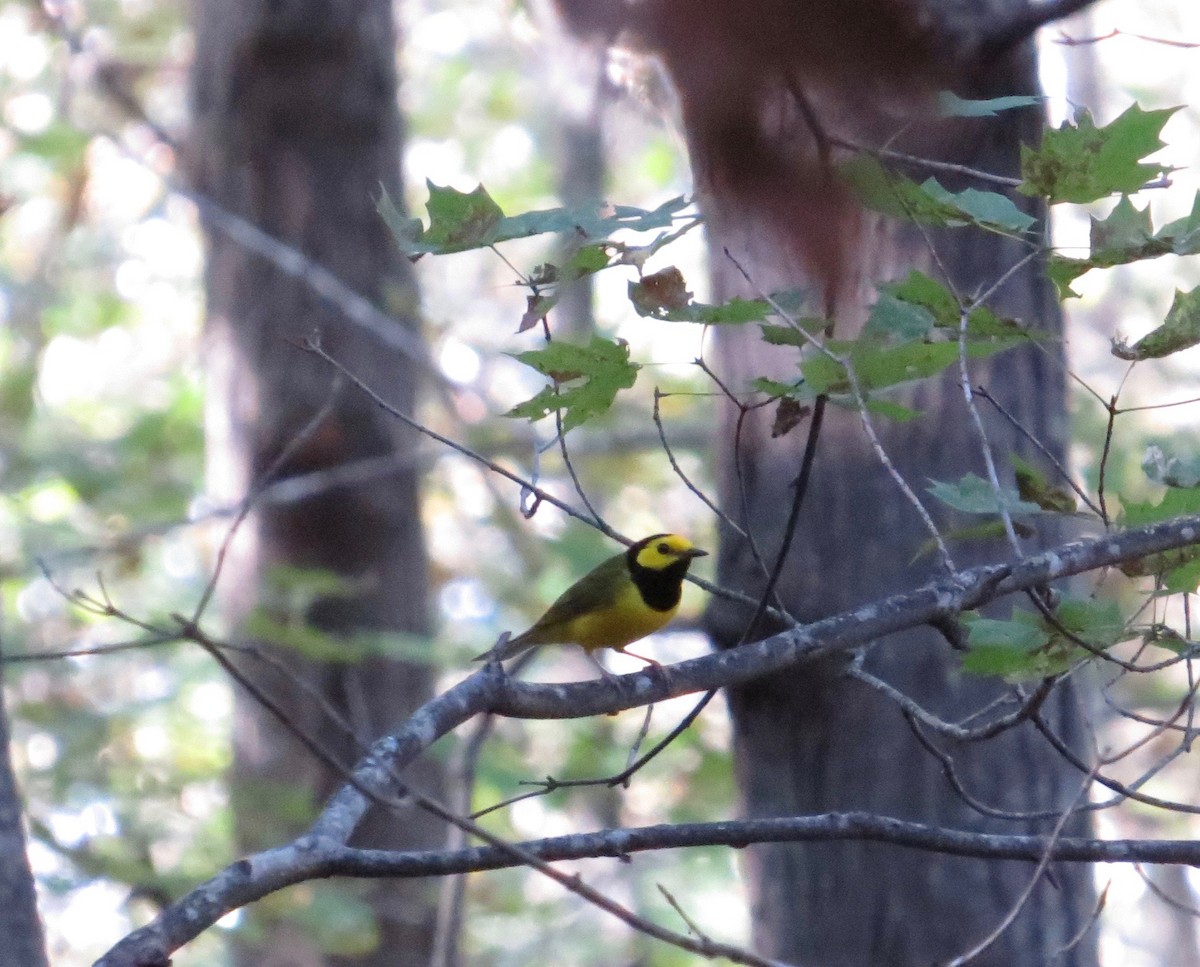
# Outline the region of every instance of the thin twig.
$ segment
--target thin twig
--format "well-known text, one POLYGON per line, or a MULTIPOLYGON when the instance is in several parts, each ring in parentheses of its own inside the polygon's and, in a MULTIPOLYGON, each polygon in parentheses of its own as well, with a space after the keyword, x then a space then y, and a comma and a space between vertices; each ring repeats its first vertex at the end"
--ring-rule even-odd
POLYGON ((800 513, 810 480, 828 398, 827 394, 820 394, 815 401, 799 472, 793 483, 793 493, 783 533, 783 538, 767 583, 761 594, 758 606, 742 633, 740 644, 745 643, 753 633, 767 609, 769 601, 774 597, 781 611, 788 612, 782 601, 774 591, 781 574, 797 528, 800 513))
POLYGON ((970 310, 965 306, 960 309, 960 321, 958 339, 958 354, 960 387, 979 445, 987 475, 1013 556, 1019 560, 1024 554, 1015 529, 1010 508, 1002 488, 986 431, 973 396, 970 374, 967 363, 967 332, 970 310))
POLYGON ((948 961, 945 967, 959 967, 973 960, 989 948, 1014 921, 1029 900, 1035 887, 1041 879, 1053 857, 1053 847, 1061 836, 1067 822, 1075 813, 1074 806, 1083 799, 1095 775, 1094 771, 1082 781, 1073 805, 1063 810, 1056 825, 1050 834, 1044 851, 1025 888, 1005 916, 992 931, 977 944, 962 954, 948 961))
POLYGON ((253 508, 258 496, 274 479, 300 447, 310 440, 332 412, 343 382, 339 375, 335 380, 323 404, 289 440, 254 483, 230 525, 219 547, 213 569, 192 613, 190 621, 194 624, 199 623, 215 591, 232 543, 241 526, 253 508))
POLYGON ((694 363, 714 382, 729 401, 736 407, 738 414, 735 423, 733 445, 733 464, 738 495, 745 526, 746 541, 754 561, 766 579, 770 572, 751 526, 751 519, 748 501, 749 488, 745 480, 745 473, 742 460, 743 454, 742 441, 745 422, 749 413, 759 407, 742 403, 703 358, 697 358, 694 363))
POLYGON ((543 796, 562 788, 573 788, 593 786, 604 786, 608 787, 627 786, 631 777, 656 757, 676 740, 679 735, 686 731, 718 692, 714 689, 706 691, 684 718, 660 741, 640 758, 618 773, 609 776, 583 779, 560 780, 548 775, 545 780, 523 782, 522 784, 538 786, 536 790, 514 796, 472 813, 471 818, 475 819, 523 800, 543 796))
MULTIPOLYGON (((313 334, 303 343, 302 348, 322 359, 342 374, 380 408, 416 431, 442 444, 534 494, 538 500, 551 504, 571 517, 597 529, 606 536, 628 547, 634 541, 612 529, 602 521, 594 521, 548 491, 535 485, 473 449, 448 437, 425 425, 386 401, 381 396, 322 348, 319 337, 313 334)), ((757 598, 718 585, 690 573, 685 579, 708 592, 731 601, 751 606, 757 605, 757 598)), ((773 610, 772 615, 783 617, 773 610)))
POLYGON ((1100 916, 1106 905, 1108 893, 1111 883, 1110 879, 1100 892, 1094 905, 1089 915, 1077 931, 1054 955, 1047 963, 1047 967, 1052 967, 1062 962, 1069 953, 1081 944, 1088 932, 1098 925, 1100 916))
POLYGON ((867 406, 866 399, 851 358, 836 355, 819 340, 806 331, 773 297, 755 284, 747 271, 736 258, 726 249, 725 254, 746 281, 780 318, 786 321, 804 340, 829 359, 843 368, 858 410, 860 421, 876 456, 908 502, 913 506, 938 550, 944 568, 950 573, 958 570, 936 525, 922 502, 893 463, 877 434, 867 406))
POLYGON ((660 412, 660 400, 670 394, 664 394, 656 385, 654 392, 652 418, 657 430, 662 447, 674 472, 689 491, 693 493, 717 518, 742 538, 748 538, 746 531, 714 502, 688 477, 679 464, 673 451, 667 440, 660 412))
POLYGON ((844 674, 866 685, 896 703, 905 712, 940 734, 959 742, 976 742, 990 739, 1024 722, 1044 703, 1055 683, 1056 679, 1046 679, 1041 682, 1035 692, 1015 710, 982 726, 970 728, 943 720, 929 712, 912 699, 888 683, 866 671, 862 666, 862 653, 845 669, 844 674))
POLYGON ((1103 519, 1102 510, 1089 496, 1045 444, 1022 424, 984 387, 980 385, 975 387, 975 394, 989 402, 1004 418, 1050 462, 1058 473, 1061 480, 1069 486, 1086 506, 1103 519))

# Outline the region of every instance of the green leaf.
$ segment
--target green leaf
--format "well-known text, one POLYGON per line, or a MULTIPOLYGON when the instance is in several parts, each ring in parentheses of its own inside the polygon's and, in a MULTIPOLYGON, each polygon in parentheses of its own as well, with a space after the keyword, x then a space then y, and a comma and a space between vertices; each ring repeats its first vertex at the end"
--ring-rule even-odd
POLYGON ((861 155, 837 167, 838 174, 851 188, 866 207, 892 217, 943 227, 953 224, 962 224, 962 215, 955 207, 933 197, 910 179, 890 172, 876 159, 867 155, 861 155))
POLYGON ((1077 510, 1077 503, 1072 493, 1067 488, 1052 486, 1042 472, 1013 452, 1009 457, 1015 471, 1018 495, 1022 500, 1034 503, 1042 509, 1049 512, 1070 514, 1077 510))
POLYGON ((1122 196, 1107 218, 1102 219, 1090 218, 1090 248, 1093 253, 1107 249, 1117 249, 1140 248, 1153 236, 1152 223, 1148 204, 1144 210, 1137 210, 1127 194, 1122 196))
MULTIPOLYGON (((557 208, 527 212, 511 217, 504 214, 482 185, 467 193, 427 181, 429 196, 426 206, 430 225, 424 228, 419 218, 405 218, 385 190, 381 194, 377 209, 401 250, 409 256, 452 253, 546 233, 568 234, 585 241, 600 241, 620 230, 645 231, 671 227, 690 202, 680 195, 651 210, 628 206, 605 207, 557 208)), ((590 265, 595 265, 596 256, 594 252, 585 257, 590 265)), ((596 266, 590 271, 596 271, 605 266, 596 266)))
POLYGON ((596 273, 607 267, 611 263, 606 244, 601 243, 583 245, 574 252, 564 266, 564 275, 568 280, 572 280, 596 273))
POLYGON ((671 227, 679 213, 690 204, 684 196, 676 196, 651 211, 632 206, 617 206, 569 208, 557 208, 527 212, 514 216, 504 216, 496 227, 493 243, 545 234, 568 234, 581 239, 602 240, 621 230, 646 231, 671 227))
POLYGON ((937 499, 959 511, 972 514, 999 514, 1004 507, 1012 514, 1035 514, 1041 512, 1041 508, 1035 503, 1021 500, 1016 492, 1009 488, 1001 488, 999 498, 990 483, 971 472, 956 483, 933 480, 927 490, 937 499))
POLYGON ((752 380, 751 384, 756 390, 774 398, 788 397, 810 401, 814 400, 815 396, 802 380, 798 380, 794 383, 786 383, 760 377, 752 380))
POLYGON ((1016 611, 1009 621, 979 617, 968 618, 968 653, 963 656, 962 666, 965 671, 981 675, 1042 677, 1038 672, 1034 651, 1047 642, 1047 635, 1037 624, 1029 620, 1031 616, 1026 612, 1016 611))
POLYGON ((1152 231, 1149 208, 1138 211, 1125 195, 1107 218, 1102 220, 1091 219, 1091 250, 1087 259, 1070 258, 1055 254, 1050 256, 1048 274, 1063 298, 1079 296, 1070 286, 1074 280, 1094 268, 1106 268, 1169 254, 1184 255, 1200 254, 1200 193, 1197 193, 1190 215, 1165 225, 1157 234, 1152 231))
POLYGON ((839 166, 838 172, 867 208, 893 217, 941 227, 952 227, 971 224, 1007 232, 1023 232, 1036 220, 1023 212, 1005 195, 970 188, 960 192, 951 192, 932 177, 920 184, 888 170, 874 157, 861 155, 839 166))
POLYGON ((950 291, 942 284, 918 270, 912 270, 902 281, 886 283, 880 286, 881 291, 888 293, 897 299, 924 307, 933 317, 937 326, 958 328, 961 309, 958 302, 950 291))
POLYGON ((1067 597, 1061 601, 1055 613, 1058 620, 1066 629, 1096 648, 1105 650, 1128 638, 1124 617, 1117 601, 1067 597))
POLYGON ((1147 111, 1135 104, 1104 128, 1097 128, 1088 112, 1082 111, 1076 124, 1065 123, 1059 128, 1045 131, 1040 148, 1021 147, 1021 161, 1024 183, 1019 190, 1024 194, 1045 196, 1051 204, 1063 202, 1087 203, 1111 194, 1136 192, 1147 181, 1169 169, 1161 165, 1139 163, 1141 159, 1163 148, 1160 131, 1177 108, 1147 111))
POLYGON ((1197 192, 1190 214, 1165 225, 1155 237, 1171 245, 1172 253, 1178 255, 1190 255, 1200 253, 1200 192, 1197 192))
POLYGON ((672 321, 687 321, 708 324, 740 324, 759 321, 775 312, 765 300, 749 300, 736 297, 725 304, 711 305, 693 302, 682 310, 670 312, 664 317, 672 321))
POLYGON ((1160 444, 1152 444, 1146 448, 1141 465, 1148 478, 1153 481, 1174 488, 1191 488, 1200 485, 1200 453, 1182 454, 1166 450, 1160 444))
MULTIPOLYGON (((1064 672, 1092 654, 1038 613, 1015 609, 1009 621, 967 616, 969 653, 963 659, 964 670, 978 674, 1000 675, 1011 678, 1040 678, 1064 672)), ((1092 649, 1106 650, 1129 637, 1118 604, 1114 601, 1098 601, 1090 599, 1065 598, 1055 611, 1055 620, 1071 635, 1086 642, 1092 649)))
POLYGON ((429 196, 426 206, 429 217, 429 228, 422 226, 420 220, 402 217, 385 189, 377 207, 400 247, 407 254, 456 252, 483 246, 496 241, 495 229, 503 217, 503 213, 481 184, 469 194, 427 181, 429 196))
MULTIPOLYGON (((893 346, 880 346, 865 342, 830 341, 826 346, 834 355, 843 358, 848 353, 860 386, 864 392, 936 375, 959 360, 958 342, 911 342, 893 346)), ((851 389, 844 365, 823 353, 806 359, 801 365, 801 371, 815 393, 846 393, 851 389)), ((986 342, 969 342, 966 355, 971 358, 982 357, 1011 347, 1022 341, 1022 337, 1014 339, 996 339, 986 342)))
POLYGON ((1026 610, 1014 609, 1011 618, 1007 620, 985 618, 976 614, 964 615, 964 622, 968 627, 968 644, 973 648, 978 645, 998 646, 1021 649, 1027 651, 1042 645, 1048 640, 1039 617, 1026 610))
POLYGON ((871 307, 863 332, 868 337, 881 336, 905 342, 924 338, 935 325, 935 317, 928 308, 917 303, 899 298, 884 286, 879 299, 871 307))
MULTIPOLYGON (((924 414, 920 411, 907 407, 889 400, 872 397, 868 397, 865 402, 865 409, 870 413, 903 423, 916 419, 924 414)), ((859 407, 857 403, 853 398, 846 396, 833 396, 829 398, 831 404, 843 409, 857 412, 859 407)))
POLYGON ((921 411, 907 407, 892 401, 875 398, 869 398, 866 407, 868 412, 902 423, 916 419, 923 415, 921 411))
POLYGON ((1162 576, 1163 588, 1166 593, 1173 594, 1194 593, 1200 585, 1200 551, 1195 551, 1188 560, 1164 571, 1162 576))
POLYGON ((1159 503, 1139 502, 1123 503, 1122 524, 1127 527, 1138 527, 1171 519, 1180 516, 1200 513, 1200 488, 1168 488, 1159 503))
POLYGON ((805 337, 804 333, 814 336, 820 335, 829 325, 829 321, 823 318, 805 317, 792 317, 799 329, 788 325, 762 324, 760 328, 764 342, 773 345, 785 345, 797 347, 806 347, 811 345, 811 341, 805 337))
POLYGON ((969 188, 959 192, 952 192, 944 188, 935 179, 931 178, 921 185, 921 189, 934 198, 968 216, 969 220, 980 227, 1015 233, 1024 232, 1037 222, 1035 218, 1019 209, 1006 195, 969 188))
POLYGON ((1010 96, 979 100, 962 99, 950 91, 943 91, 938 94, 938 111, 943 116, 972 117, 993 117, 1003 111, 1028 107, 1039 107, 1043 98, 1035 96, 1010 96))
POLYGON ((629 360, 629 346, 622 341, 612 341, 596 336, 587 347, 556 341, 542 349, 519 353, 514 357, 552 379, 555 385, 545 388, 534 397, 508 411, 507 416, 535 421, 555 412, 562 412, 564 432, 607 410, 613 403, 618 392, 633 386, 640 366, 629 360))
POLYGON ((1130 346, 1118 338, 1113 339, 1111 352, 1119 358, 1132 361, 1164 357, 1200 344, 1200 287, 1186 292, 1177 290, 1172 304, 1162 325, 1152 331, 1130 346))
MULTIPOLYGON (((961 307, 953 295, 944 285, 915 269, 904 280, 883 284, 879 290, 900 300, 923 308, 932 315, 935 327, 958 333, 961 326, 961 307)), ((986 340, 996 337, 1007 339, 1032 338, 1033 334, 1013 320, 999 317, 986 306, 976 306, 967 317, 967 340, 986 340)))

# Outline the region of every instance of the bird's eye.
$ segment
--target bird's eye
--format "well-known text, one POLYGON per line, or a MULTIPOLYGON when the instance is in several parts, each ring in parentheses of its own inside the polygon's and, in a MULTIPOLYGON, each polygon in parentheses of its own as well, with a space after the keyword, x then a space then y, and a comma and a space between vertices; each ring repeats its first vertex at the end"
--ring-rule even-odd
POLYGON ((657 552, 663 555, 667 555, 670 554, 671 550, 669 545, 665 542, 660 542, 657 546, 657 552))

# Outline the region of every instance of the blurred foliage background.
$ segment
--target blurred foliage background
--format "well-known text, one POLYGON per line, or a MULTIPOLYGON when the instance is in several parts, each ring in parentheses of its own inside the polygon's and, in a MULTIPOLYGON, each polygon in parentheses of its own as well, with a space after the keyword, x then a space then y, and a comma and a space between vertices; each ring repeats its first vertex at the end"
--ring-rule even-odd
MULTIPOLYGON (((16 761, 28 801, 32 856, 54 964, 87 964, 155 907, 233 860, 223 772, 228 764, 229 683, 198 648, 177 644, 70 655, 139 638, 137 628, 75 608, 63 594, 78 587, 147 619, 194 608, 231 515, 204 494, 200 317, 202 259, 196 213, 178 181, 190 36, 180 5, 147 0, 96 0, 83 6, 0 0, 0 607, 16 761)), ((468 190, 481 181, 507 213, 563 203, 572 167, 590 147, 602 199, 648 207, 690 190, 683 149, 668 122, 670 98, 652 64, 590 48, 563 35, 543 5, 497 0, 408 0, 400 4, 402 102, 409 126, 405 171, 411 209, 422 210, 425 180, 468 190)), ((453 682, 502 629, 515 629, 612 547, 547 506, 523 522, 515 490, 458 456, 428 451, 424 506, 442 631, 428 657, 453 682)), ((673 447, 690 478, 709 489, 705 436, 712 411, 693 361, 705 351, 699 328, 636 318, 625 299, 626 276, 608 271, 569 324, 626 338, 649 372, 609 415, 575 432, 571 444, 584 486, 608 519, 627 535, 681 529, 706 546, 715 532, 705 508, 671 471, 650 418, 653 386, 676 393, 661 404, 673 447)), ((525 272, 555 252, 537 241, 418 262, 427 340, 454 393, 429 393, 422 418, 569 497, 574 492, 554 448, 541 456, 529 425, 498 416, 539 389, 530 371, 505 355, 539 345, 538 330, 515 334, 526 301, 510 263, 525 272)), ((1148 108, 1186 103, 1165 131, 1174 159, 1200 157, 1198 51, 1121 35, 1095 44, 1061 45, 1056 36, 1097 37, 1115 26, 1200 43, 1200 14, 1187 2, 1112 0, 1091 16, 1047 31, 1043 70, 1060 118, 1068 99, 1106 120, 1135 98, 1148 108)), ((496 829, 520 838, 603 826, 726 817, 734 812, 726 717, 716 705, 628 790, 572 789, 525 801, 491 817, 496 829)), ((527 963, 552 945, 558 964, 684 964, 686 954, 629 934, 540 878, 505 871, 472 877, 464 951, 483 964, 527 963)), ((1106 425, 1101 400, 1115 393, 1127 369, 1106 352, 1114 330, 1135 338, 1162 318, 1173 290, 1198 284, 1196 265, 1172 258, 1086 277, 1070 310, 1078 467, 1095 468, 1106 425)), ((514 794, 522 781, 618 772, 641 719, 633 712, 614 719, 499 724, 478 765, 477 808, 514 794)), ((659 888, 688 894, 688 911, 716 937, 745 941, 748 918, 731 850, 694 850, 643 857, 630 864, 579 864, 589 881, 668 923, 675 918, 659 888)), ((1133 871, 1114 871, 1105 953, 1113 964, 1159 963, 1143 915, 1135 912, 1148 889, 1133 871)), ((1191 430, 1194 406, 1123 415, 1110 472, 1132 487, 1145 442, 1191 430)), ((354 886, 321 883, 292 891, 334 952, 356 944, 354 886)), ((1188 396, 1195 383, 1195 351, 1169 361, 1179 385, 1167 388, 1145 367, 1121 390, 1124 405, 1188 396)), ((1155 224, 1186 214, 1196 191, 1195 171, 1179 171, 1174 189, 1153 194, 1155 224)), ((704 270, 699 239, 684 238, 670 254, 702 301, 704 270)), ((684 622, 656 652, 665 661, 702 653, 706 643, 684 622)), ((539 657, 536 678, 590 676, 580 656, 539 657)), ((177 964, 222 963, 220 934, 192 943, 177 964)), ((691 705, 686 700, 656 707, 651 737, 663 734, 691 705)), ((1086 245, 1086 222, 1055 225, 1060 245, 1086 245)), ((1174 889, 1194 892, 1194 881, 1180 873, 1174 889)), ((683 608, 694 617, 701 603, 693 593, 683 608)), ((1171 781, 1195 784, 1194 769, 1171 781)))

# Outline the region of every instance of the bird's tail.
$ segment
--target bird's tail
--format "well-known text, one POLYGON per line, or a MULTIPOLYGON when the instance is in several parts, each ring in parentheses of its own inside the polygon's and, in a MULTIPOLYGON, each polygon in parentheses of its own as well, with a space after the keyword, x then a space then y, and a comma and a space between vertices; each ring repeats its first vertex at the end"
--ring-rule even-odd
POLYGON ((537 646, 538 642, 529 640, 527 635, 520 635, 516 637, 509 637, 506 632, 492 648, 476 656, 473 661, 495 660, 502 661, 520 654, 529 649, 537 646))

